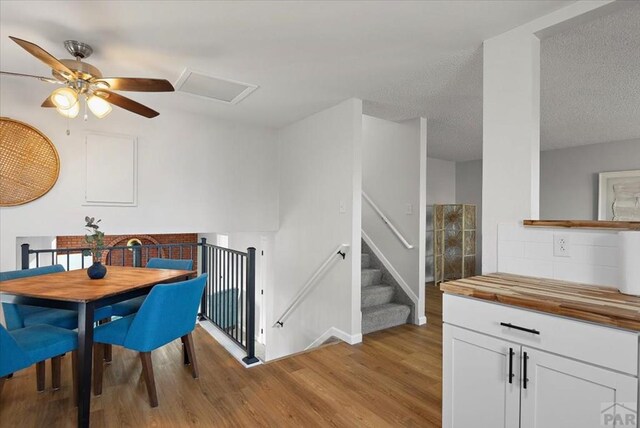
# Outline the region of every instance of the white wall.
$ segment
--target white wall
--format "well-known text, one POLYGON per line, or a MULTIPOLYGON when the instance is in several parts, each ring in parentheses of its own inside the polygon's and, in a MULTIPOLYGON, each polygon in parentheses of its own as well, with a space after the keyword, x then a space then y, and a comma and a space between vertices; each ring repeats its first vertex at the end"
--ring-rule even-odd
POLYGON ((528 228, 516 223, 499 224, 498 241, 498 271, 500 272, 555 279, 596 285, 615 286, 619 285, 619 273, 618 236, 616 231, 608 231, 528 228), (563 235, 568 237, 569 257, 554 256, 553 245, 555 235, 563 235))
POLYGON ((414 302, 416 309, 415 323, 419 323, 424 313, 424 246, 425 214, 421 202, 421 196, 426 190, 425 179, 421 179, 427 166, 421 154, 426 152, 426 138, 422 140, 426 130, 426 120, 419 119, 398 123, 363 115, 362 187, 364 191, 405 238, 415 248, 407 249, 394 233, 383 221, 367 201, 362 200, 362 229, 372 241, 401 277, 400 283, 408 287, 407 293, 414 302))
POLYGON ((612 142, 562 149, 542 151, 540 162, 540 215, 542 219, 565 219, 596 220, 598 216, 598 173, 602 172, 640 169, 640 139, 624 141, 612 142))
POLYGON ((351 99, 283 128, 279 133, 279 209, 280 227, 275 238, 275 280, 273 288, 267 297, 267 360, 304 350, 330 328, 341 330, 353 342, 361 341, 360 287, 361 169, 362 101, 351 99), (337 257, 333 265, 319 281, 316 287, 284 323, 284 327, 276 329, 272 326, 299 290, 339 244, 351 244, 346 260, 337 257))
POLYGON ((480 274, 482 270, 481 266, 482 256, 482 160, 473 160, 475 161, 459 162, 456 163, 456 203, 461 204, 473 204, 477 206, 476 213, 476 273, 480 274))
POLYGON ((427 205, 440 204, 456 204, 456 163, 451 161, 443 160, 429 157, 427 160, 427 205))
MULTIPOLYGON (((598 172, 640 169, 640 140, 629 140, 545 151, 540 153, 540 219, 567 219, 592 220, 597 219, 598 189, 598 172)), ((456 163, 456 203, 472 203, 478 205, 479 230, 481 234, 482 197, 482 160, 456 163)), ((481 245, 477 254, 481 254, 481 245)), ((479 234, 478 239, 483 239, 479 234)))
MULTIPOLYGON (((0 209, 0 269, 7 270, 16 268, 16 237, 70 235, 83 233, 84 217, 88 214, 102 219, 103 230, 108 234, 225 231, 272 231, 278 228, 278 204, 276 131, 266 128, 242 126, 180 111, 162 109, 160 117, 148 119, 126 112, 116 107, 109 117, 101 120, 90 117, 86 123, 79 117, 70 121, 71 135, 65 135, 67 120, 51 109, 39 108, 26 94, 33 91, 34 83, 14 79, 7 85, 4 79, 0 89, 0 115, 24 121, 36 127, 51 139, 60 154, 60 176, 54 188, 42 198, 25 205, 0 209), (84 146, 85 131, 112 132, 138 136, 138 207, 85 207, 81 205, 84 146)), ((113 165, 114 174, 118 174, 118 165, 113 165)))

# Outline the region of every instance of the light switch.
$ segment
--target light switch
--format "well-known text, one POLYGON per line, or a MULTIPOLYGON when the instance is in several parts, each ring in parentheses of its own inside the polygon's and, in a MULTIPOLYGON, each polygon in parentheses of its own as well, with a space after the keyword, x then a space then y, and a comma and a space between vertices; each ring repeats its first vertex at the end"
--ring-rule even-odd
POLYGON ((406 209, 405 214, 410 215, 414 214, 413 213, 413 205, 411 204, 406 204, 406 209))
POLYGON ((342 214, 346 213, 346 204, 345 202, 341 200, 340 202, 339 209, 339 213, 342 214))

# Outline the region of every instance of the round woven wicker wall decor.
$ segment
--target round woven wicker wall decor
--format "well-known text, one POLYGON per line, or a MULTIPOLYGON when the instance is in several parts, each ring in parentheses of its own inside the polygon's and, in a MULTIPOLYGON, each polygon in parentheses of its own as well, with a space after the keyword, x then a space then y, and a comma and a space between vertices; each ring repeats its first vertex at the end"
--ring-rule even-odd
POLYGON ((4 117, 0 117, 0 206, 12 206, 24 204, 39 198, 48 192, 55 184, 59 175, 59 158, 56 148, 46 136, 33 127, 25 123, 4 117))

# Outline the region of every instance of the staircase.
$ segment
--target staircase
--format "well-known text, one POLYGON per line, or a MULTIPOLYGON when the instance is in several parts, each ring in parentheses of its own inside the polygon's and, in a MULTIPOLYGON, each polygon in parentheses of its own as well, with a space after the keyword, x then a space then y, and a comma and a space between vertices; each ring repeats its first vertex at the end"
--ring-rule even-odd
POLYGON ((372 266, 372 256, 366 252, 361 255, 361 280, 362 284, 361 297, 362 325, 362 333, 365 334, 393 327, 407 323, 411 312, 411 307, 397 301, 395 287, 386 283, 382 270, 372 266))

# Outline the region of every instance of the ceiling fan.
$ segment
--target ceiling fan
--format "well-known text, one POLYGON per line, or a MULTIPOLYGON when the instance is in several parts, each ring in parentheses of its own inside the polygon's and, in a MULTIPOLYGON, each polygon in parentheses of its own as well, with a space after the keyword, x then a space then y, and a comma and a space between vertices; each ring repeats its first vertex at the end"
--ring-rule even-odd
POLYGON ((104 77, 98 68, 82 60, 87 58, 94 52, 90 45, 72 40, 65 41, 64 45, 67 50, 76 59, 57 59, 36 44, 14 37, 8 36, 17 44, 50 67, 54 78, 12 72, 0 71, 1 74, 34 78, 50 83, 61 85, 42 103, 42 107, 55 107, 58 112, 66 117, 74 118, 79 114, 81 98, 85 99, 85 121, 86 119, 86 106, 97 118, 102 118, 109 114, 112 109, 111 104, 148 118, 159 116, 158 112, 129 98, 120 95, 112 91, 167 92, 175 91, 172 84, 164 79, 108 77, 104 77))

